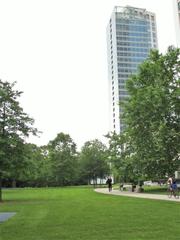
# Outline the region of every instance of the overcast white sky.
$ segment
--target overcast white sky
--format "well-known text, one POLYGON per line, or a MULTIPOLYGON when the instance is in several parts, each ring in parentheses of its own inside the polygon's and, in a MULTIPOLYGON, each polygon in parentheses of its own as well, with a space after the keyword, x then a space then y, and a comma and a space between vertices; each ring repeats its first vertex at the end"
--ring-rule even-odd
POLYGON ((103 135, 107 133, 109 129, 108 102, 108 85, 106 41, 106 27, 113 9, 115 5, 123 6, 130 5, 136 7, 141 7, 156 13, 157 21, 159 49, 163 53, 169 45, 175 44, 175 34, 173 22, 172 7, 172 0, 80 0, 0 0, 0 79, 9 81, 10 82, 17 81, 16 89, 24 91, 22 96, 19 100, 25 112, 35 119, 35 126, 43 132, 40 138, 31 138, 30 141, 39 145, 44 145, 56 137, 57 133, 62 132, 69 134, 80 148, 85 141, 97 138, 103 141, 103 135))

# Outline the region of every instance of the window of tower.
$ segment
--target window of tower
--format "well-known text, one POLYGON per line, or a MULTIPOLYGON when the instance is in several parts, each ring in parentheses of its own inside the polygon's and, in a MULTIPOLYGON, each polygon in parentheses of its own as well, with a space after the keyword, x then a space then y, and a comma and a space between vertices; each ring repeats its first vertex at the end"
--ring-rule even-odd
POLYGON ((152 14, 151 19, 152 20, 154 20, 154 16, 152 14))

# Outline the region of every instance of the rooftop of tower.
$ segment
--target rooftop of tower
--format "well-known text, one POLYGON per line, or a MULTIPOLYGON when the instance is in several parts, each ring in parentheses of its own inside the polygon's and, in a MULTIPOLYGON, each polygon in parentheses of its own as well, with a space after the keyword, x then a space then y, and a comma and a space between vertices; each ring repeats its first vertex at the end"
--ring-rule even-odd
POLYGON ((148 11, 144 8, 140 8, 134 7, 128 5, 126 6, 115 6, 113 12, 117 13, 132 14, 140 13, 143 14, 147 14, 154 15, 154 13, 148 11))

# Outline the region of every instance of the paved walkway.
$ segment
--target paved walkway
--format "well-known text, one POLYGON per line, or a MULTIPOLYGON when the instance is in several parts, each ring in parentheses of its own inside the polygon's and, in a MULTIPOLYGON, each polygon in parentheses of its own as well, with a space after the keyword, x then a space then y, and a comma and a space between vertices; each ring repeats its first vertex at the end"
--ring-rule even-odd
POLYGON ((161 200, 172 201, 179 202, 180 204, 180 198, 178 199, 173 198, 175 197, 170 198, 165 194, 166 195, 154 194, 140 193, 124 191, 114 190, 113 189, 110 193, 107 188, 98 188, 94 190, 96 191, 96 192, 105 194, 114 195, 124 196, 140 198, 151 199, 161 200))

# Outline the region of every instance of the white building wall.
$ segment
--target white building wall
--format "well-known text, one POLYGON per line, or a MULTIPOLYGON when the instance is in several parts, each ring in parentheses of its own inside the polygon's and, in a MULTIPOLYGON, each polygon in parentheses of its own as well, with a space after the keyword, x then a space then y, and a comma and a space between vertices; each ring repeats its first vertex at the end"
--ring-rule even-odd
POLYGON ((177 46, 175 47, 180 47, 180 0, 173 0, 173 7, 174 15, 174 19, 175 25, 174 23, 175 28, 176 38, 176 44, 177 46))
POLYGON ((119 118, 119 108, 117 107, 119 102, 118 85, 118 76, 117 57, 117 50, 116 31, 116 17, 114 12, 113 12, 110 19, 109 23, 107 27, 107 42, 108 48, 107 53, 108 51, 108 77, 109 81, 108 82, 110 91, 109 92, 109 115, 111 116, 109 120, 109 127, 111 131, 116 130, 114 131, 118 131, 120 127, 119 118), (112 120, 112 116, 114 116, 113 121, 112 120))

